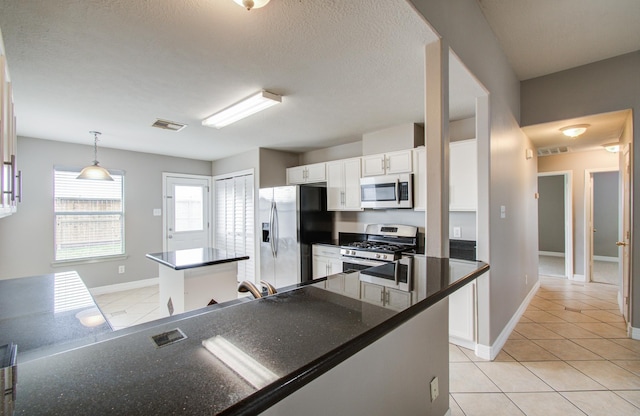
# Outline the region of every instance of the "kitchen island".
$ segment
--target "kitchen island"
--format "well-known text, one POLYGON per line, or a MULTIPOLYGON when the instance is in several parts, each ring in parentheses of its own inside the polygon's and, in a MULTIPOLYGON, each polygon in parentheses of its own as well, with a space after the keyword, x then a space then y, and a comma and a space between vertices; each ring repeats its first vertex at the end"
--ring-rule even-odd
POLYGON ((145 256, 159 264, 160 317, 165 317, 204 307, 209 304, 221 303, 236 299, 238 295, 237 269, 237 262, 250 259, 245 255, 240 255, 222 250, 211 248, 197 248, 191 249, 148 254, 145 256))
MULTIPOLYGON (((268 297, 192 314, 188 317, 174 316, 137 331, 131 327, 126 335, 21 365, 15 414, 87 415, 102 414, 196 414, 255 415, 388 414, 392 407, 395 414, 423 414, 444 415, 448 408, 448 309, 447 296, 487 271, 488 264, 417 256, 395 262, 399 269, 410 271, 407 307, 388 307, 326 289, 328 281, 346 276, 343 272, 319 281, 294 286, 268 297), (429 400, 430 382, 439 384, 439 397, 429 400)), ((381 291, 394 290, 391 283, 367 281, 382 286, 381 291)))

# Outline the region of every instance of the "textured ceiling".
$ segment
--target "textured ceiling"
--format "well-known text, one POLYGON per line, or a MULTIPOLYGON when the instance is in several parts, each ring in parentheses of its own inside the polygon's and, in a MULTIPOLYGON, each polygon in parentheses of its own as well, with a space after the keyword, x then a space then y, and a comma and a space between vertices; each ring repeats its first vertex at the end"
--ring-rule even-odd
MULTIPOLYGON (((0 22, 14 88, 19 135, 90 144, 89 130, 102 131, 101 146, 211 160, 242 152, 259 146, 294 151, 301 151, 360 140, 363 133, 409 122, 424 121, 424 45, 437 39, 424 21, 405 0, 392 0, 380 2, 328 0, 322 1, 274 0, 266 7, 248 12, 230 0, 165 0, 143 1, 117 0, 1 0, 0 22), (201 126, 201 119, 261 89, 284 95, 282 104, 220 130, 201 126), (187 128, 177 133, 149 127, 158 118, 189 124, 187 128)), ((452 118, 473 116, 473 99, 463 92, 452 99, 452 118)))
POLYGON ((481 8, 520 80, 524 80, 552 73, 620 55, 640 49, 640 0, 478 0, 481 8))

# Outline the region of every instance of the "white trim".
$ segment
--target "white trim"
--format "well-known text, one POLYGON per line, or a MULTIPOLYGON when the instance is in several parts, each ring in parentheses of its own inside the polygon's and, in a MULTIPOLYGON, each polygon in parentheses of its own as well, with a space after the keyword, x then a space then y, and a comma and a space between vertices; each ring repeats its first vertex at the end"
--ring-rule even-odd
POLYGON ((628 334, 632 339, 636 340, 640 340, 640 328, 638 328, 632 327, 629 323, 628 330, 628 334))
POLYGON ((449 343, 451 343, 464 348, 472 350, 475 350, 477 345, 474 341, 457 337, 449 335, 449 343))
POLYGON ((475 355, 481 358, 489 360, 494 360, 501 350, 524 313, 529 305, 531 301, 540 287, 540 281, 538 280, 521 304, 506 326, 505 326, 496 340, 491 346, 477 344, 475 350, 475 355))
POLYGON ((543 251, 539 251, 539 256, 543 256, 558 257, 564 258, 565 257, 565 253, 561 252, 555 252, 543 251))
POLYGON ((452 415, 450 407, 448 410, 447 408, 447 411, 444 416, 450 416, 452 415))
POLYGON ((159 285, 159 279, 158 277, 152 278, 132 281, 123 283, 103 286, 91 288, 89 290, 93 296, 97 296, 105 294, 118 292, 152 286, 159 285))
POLYGON ((574 274, 572 278, 570 280, 576 281, 579 282, 585 282, 586 284, 586 279, 585 275, 579 274, 574 274))
POLYGON ((611 262, 616 263, 620 261, 621 260, 617 257, 605 256, 598 256, 594 255, 593 258, 594 261, 596 261, 611 262))

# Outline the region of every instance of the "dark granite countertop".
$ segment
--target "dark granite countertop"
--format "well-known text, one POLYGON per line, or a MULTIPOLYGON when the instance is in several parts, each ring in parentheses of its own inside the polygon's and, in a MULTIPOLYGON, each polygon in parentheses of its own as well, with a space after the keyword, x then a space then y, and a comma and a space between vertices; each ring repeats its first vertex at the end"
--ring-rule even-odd
POLYGON ((201 414, 246 415, 259 413, 332 368, 488 270, 488 265, 478 262, 439 259, 416 256, 393 263, 399 267, 411 263, 410 303, 400 309, 378 306, 327 289, 331 279, 356 278, 358 273, 341 273, 264 298, 187 316, 179 315, 139 329, 131 328, 126 335, 20 365, 16 414, 80 415, 85 414, 201 414), (248 374, 223 361, 222 350, 261 369, 260 375, 248 374), (187 338, 159 348, 151 337, 177 328, 187 338))
POLYGON ((101 336, 112 332, 112 330, 84 283, 76 272, 63 272, 46 275, 0 280, 0 346, 12 342, 18 345, 18 362, 24 362, 38 357, 51 355, 56 352, 95 342, 101 336))
POLYGON ((177 270, 181 270, 200 267, 244 260, 248 260, 249 256, 237 254, 235 253, 213 248, 197 248, 195 249, 190 249, 156 253, 146 254, 146 257, 163 265, 177 270))

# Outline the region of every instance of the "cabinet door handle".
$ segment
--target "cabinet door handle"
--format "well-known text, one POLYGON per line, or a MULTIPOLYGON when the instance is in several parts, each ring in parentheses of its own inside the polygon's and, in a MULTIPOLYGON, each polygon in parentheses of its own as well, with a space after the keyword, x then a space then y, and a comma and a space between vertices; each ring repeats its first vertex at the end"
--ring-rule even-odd
POLYGON ((22 184, 23 184, 22 178, 22 174, 21 170, 19 170, 16 176, 17 182, 18 182, 17 187, 17 194, 16 192, 15 199, 16 197, 18 203, 21 203, 22 201, 23 188, 22 184))
POLYGON ((387 158, 385 159, 386 163, 386 170, 389 170, 390 168, 390 158, 387 158))

